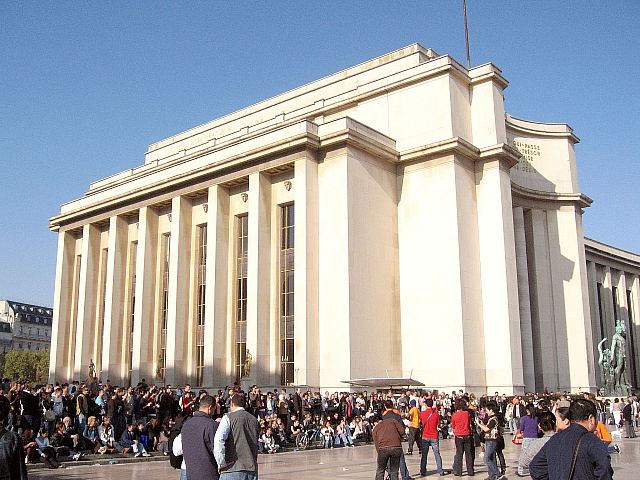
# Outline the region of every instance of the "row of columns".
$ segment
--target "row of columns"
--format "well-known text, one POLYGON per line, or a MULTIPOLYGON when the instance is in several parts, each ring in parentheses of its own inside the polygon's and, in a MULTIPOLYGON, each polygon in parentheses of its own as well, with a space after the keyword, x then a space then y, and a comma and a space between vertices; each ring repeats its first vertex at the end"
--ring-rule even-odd
MULTIPOLYGON (((131 237, 128 219, 116 215, 109 219, 105 281, 100 283, 101 230, 94 224, 83 225, 81 238, 76 231, 59 231, 50 373, 50 381, 84 380, 88 376, 89 364, 92 360, 101 379, 123 384, 129 380, 128 362, 131 349, 131 383, 135 384, 143 378, 155 382, 158 359, 161 298, 159 218, 157 209, 147 205, 138 211, 137 237, 131 237), (136 296, 134 310, 130 312, 132 296, 136 296), (104 294, 104 309, 98 307, 104 294), (81 244, 80 252, 76 252, 77 241, 81 244), (133 318, 133 333, 129 331, 133 318)), ((247 348, 253 360, 247 382, 268 385, 278 384, 280 379, 278 355, 279 281, 272 282, 273 261, 277 262, 279 241, 271 234, 280 227, 272 221, 271 176, 265 173, 249 173, 248 206, 249 222, 247 348)), ((204 386, 221 386, 233 381, 233 327, 235 320, 235 212, 230 212, 230 194, 227 188, 213 184, 207 191, 206 222, 208 226, 204 343, 205 347, 204 386)), ((318 355, 317 246, 318 185, 317 162, 313 153, 306 153, 294 161, 295 183, 293 195, 296 207, 295 292, 295 353, 296 383, 318 385, 319 377, 318 355)), ((189 345, 195 338, 188 331, 194 327, 194 286, 189 280, 192 261, 192 203, 187 197, 179 196, 171 200, 170 244, 165 383, 177 384, 188 382, 195 376, 194 348, 189 345)))
POLYGON ((592 339, 591 320, 588 308, 588 293, 581 213, 579 206, 568 205, 549 210, 514 206, 513 211, 516 253, 522 354, 524 378, 527 391, 558 390, 595 390, 594 361, 591 349, 592 339))
POLYGON ((587 265, 589 287, 591 316, 593 325, 593 351, 596 359, 598 355, 597 344, 606 337, 609 341, 606 346, 610 346, 610 340, 615 331, 616 318, 624 323, 627 333, 627 355, 628 367, 635 366, 627 371, 627 377, 633 386, 638 386, 637 374, 640 369, 640 321, 638 317, 640 310, 640 279, 638 275, 615 269, 607 265, 598 264, 594 261, 588 260, 587 265), (598 284, 602 285, 604 295, 598 295, 598 284), (631 305, 627 296, 627 291, 631 291, 631 305), (613 296, 613 286, 617 291, 617 296, 613 296), (632 373, 636 373, 636 378, 632 378, 632 373))

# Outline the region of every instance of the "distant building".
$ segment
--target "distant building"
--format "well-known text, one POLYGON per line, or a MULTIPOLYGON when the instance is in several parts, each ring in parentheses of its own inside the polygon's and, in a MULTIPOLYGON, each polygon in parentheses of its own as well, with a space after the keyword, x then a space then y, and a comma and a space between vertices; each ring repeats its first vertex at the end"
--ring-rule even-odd
POLYGON ((21 303, 10 300, 0 300, 0 353, 5 353, 12 349, 38 351, 50 348, 53 308, 21 303))

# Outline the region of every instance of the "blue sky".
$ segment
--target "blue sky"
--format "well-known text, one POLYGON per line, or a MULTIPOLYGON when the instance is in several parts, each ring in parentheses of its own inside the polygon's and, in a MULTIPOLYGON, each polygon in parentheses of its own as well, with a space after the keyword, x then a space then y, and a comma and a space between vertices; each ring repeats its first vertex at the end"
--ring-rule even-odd
MULTIPOLYGON (((145 2, 0 1, 0 165, 2 173, 0 213, 0 297, 52 306, 57 236, 47 230, 47 219, 59 211, 60 204, 83 195, 90 182, 143 163, 143 154, 149 144, 297 86, 415 42, 465 62, 462 0, 382 1, 145 2)), ((515 1, 467 0, 473 65, 494 62, 511 83, 506 92, 506 108, 510 114, 537 121, 570 123, 582 141, 576 146, 581 190, 595 200, 583 217, 587 236, 640 253, 639 195, 640 101, 638 82, 640 78, 640 1, 515 1)))

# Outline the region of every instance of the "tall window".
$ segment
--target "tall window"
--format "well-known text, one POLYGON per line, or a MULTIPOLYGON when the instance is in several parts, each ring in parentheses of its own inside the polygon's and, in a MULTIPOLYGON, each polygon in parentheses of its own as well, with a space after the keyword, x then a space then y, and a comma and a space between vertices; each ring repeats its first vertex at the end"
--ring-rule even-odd
POLYGON ((198 242, 197 259, 197 293, 196 316, 195 353, 196 354, 195 365, 195 386, 202 386, 203 382, 204 360, 204 337, 205 315, 206 277, 206 265, 207 259, 206 255, 207 245, 207 224, 197 226, 197 238, 198 242))
POLYGON ((631 382, 633 387, 637 386, 636 352, 635 335, 635 323, 632 299, 632 290, 626 290, 627 302, 627 307, 629 323, 629 337, 628 339, 630 347, 630 363, 629 361, 631 382))
POLYGON ((598 304, 599 320, 600 332, 601 338, 598 340, 602 340, 606 336, 605 325, 604 313, 603 302, 603 284, 597 281, 597 298, 598 304))
POLYGON ((294 205, 290 204, 281 207, 280 252, 280 335, 281 375, 281 385, 290 385, 294 383, 294 250, 295 230, 294 205))
POLYGON ((617 321, 619 317, 618 312, 618 304, 619 306, 618 300, 617 287, 613 285, 611 291, 613 307, 614 321, 614 325, 617 324, 617 321))
POLYGON ((234 358, 235 376, 238 383, 245 374, 245 367, 247 356, 246 348, 247 314, 247 270, 248 248, 248 215, 244 214, 237 217, 236 258, 236 318, 234 332, 234 339, 235 347, 234 358))
POLYGON ((166 341, 168 312, 169 290, 169 276, 170 270, 169 266, 170 254, 170 243, 171 237, 170 233, 162 234, 162 298, 160 317, 161 327, 159 364, 159 379, 164 380, 166 369, 166 341))
POLYGON ((130 261, 129 265, 130 273, 130 290, 129 319, 128 342, 128 370, 129 380, 131 380, 132 372, 132 361, 134 344, 133 339, 134 333, 135 305, 136 295, 135 297, 136 283, 136 272, 137 250, 138 241, 135 241, 130 243, 130 261))

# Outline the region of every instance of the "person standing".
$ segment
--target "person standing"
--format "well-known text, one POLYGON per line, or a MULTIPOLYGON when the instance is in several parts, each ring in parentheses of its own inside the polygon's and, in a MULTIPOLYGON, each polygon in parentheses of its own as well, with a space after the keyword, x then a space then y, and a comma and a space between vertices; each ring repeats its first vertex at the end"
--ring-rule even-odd
POLYGON ((496 452, 498 445, 498 439, 500 434, 499 429, 500 428, 499 421, 496 415, 498 408, 494 401, 486 403, 485 409, 489 417, 486 424, 479 419, 476 419, 476 423, 485 433, 485 446, 484 461, 487 466, 489 475, 487 480, 496 480, 502 477, 501 473, 496 464, 496 452))
POLYGON ((539 422, 534 405, 530 403, 526 406, 527 414, 520 419, 518 431, 522 432, 523 438, 522 449, 527 448, 528 444, 532 442, 535 439, 539 438, 538 435, 540 431, 539 422))
POLYGON ((204 480, 219 479, 218 465, 214 453, 214 447, 215 437, 219 426, 211 417, 214 406, 214 399, 209 395, 205 395, 200 400, 199 410, 194 413, 192 418, 183 424, 181 434, 183 456, 186 468, 186 475, 189 480, 204 480))
POLYGON ((417 403, 415 399, 410 399, 410 407, 407 416, 409 421, 408 430, 409 430, 408 437, 408 448, 407 455, 413 455, 413 444, 416 443, 419 453, 421 453, 421 448, 422 448, 419 434, 420 418, 420 412, 417 407, 417 403))
POLYGON ((388 470, 390 480, 398 480, 398 473, 400 465, 400 459, 403 453, 401 442, 404 434, 404 428, 402 428, 395 418, 389 417, 385 419, 376 418, 372 434, 374 443, 377 453, 377 466, 375 480, 384 480, 385 470, 388 470))
POLYGON ((25 462, 23 446, 20 436, 16 432, 6 429, 5 422, 8 415, 8 411, 4 405, 0 410, 0 479, 5 480, 27 480, 28 478, 25 462))
POLYGON ((420 468, 420 476, 426 476, 427 459, 429 451, 429 447, 433 448, 437 470, 441 477, 451 472, 443 470, 442 463, 442 459, 439 450, 439 435, 438 428, 440 421, 440 416, 437 409, 433 404, 433 399, 427 398, 425 401, 426 408, 421 412, 420 416, 422 427, 422 446, 420 468))
POLYGON ((530 475, 535 480, 545 480, 590 479, 611 480, 613 476, 613 471, 605 443, 600 440, 592 433, 597 428, 597 410, 595 404, 588 400, 581 399, 572 402, 567 416, 571 423, 569 427, 553 435, 532 460, 529 466, 530 475))
POLYGON ((622 415, 626 431, 626 438, 636 438, 633 410, 633 400, 630 398, 628 398, 626 403, 622 410, 622 415))
POLYGON ((524 407, 521 403, 519 397, 514 397, 512 401, 512 405, 510 421, 510 430, 512 435, 518 431, 520 420, 524 415, 524 407))
MULTIPOLYGON (((221 480, 258 480, 258 465, 257 461, 258 449, 258 441, 260 434, 260 429, 257 419, 246 410, 246 399, 243 395, 236 393, 231 397, 230 410, 222 419, 215 436, 214 454, 217 462, 221 480)), ((192 480, 189 471, 189 465, 187 460, 187 479, 192 480)))
MULTIPOLYGON (((394 408, 394 404, 392 400, 388 399, 383 402, 384 411, 381 416, 382 420, 391 419, 397 422, 404 432, 405 427, 404 423, 399 411, 394 408)), ((403 452, 401 450, 399 467, 400 469, 400 477, 404 480, 411 480, 406 463, 405 457, 403 452)))
POLYGON ((473 477, 474 471, 473 438, 471 428, 472 420, 465 400, 461 399, 456 401, 456 410, 452 417, 451 423, 455 440, 456 451, 453 464, 453 472, 454 476, 462 476, 462 458, 464 453, 466 464, 467 474, 473 477))

